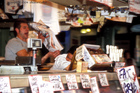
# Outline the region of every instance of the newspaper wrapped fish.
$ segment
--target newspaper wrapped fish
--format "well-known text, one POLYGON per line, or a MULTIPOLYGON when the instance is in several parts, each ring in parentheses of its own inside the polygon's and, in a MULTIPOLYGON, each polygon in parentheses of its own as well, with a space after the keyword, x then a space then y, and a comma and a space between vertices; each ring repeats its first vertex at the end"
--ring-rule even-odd
POLYGON ((53 52, 57 50, 60 50, 60 52, 63 48, 61 44, 60 44, 52 30, 49 28, 49 26, 39 23, 35 22, 29 23, 29 25, 36 31, 42 33, 42 34, 45 38, 45 41, 43 42, 45 46, 49 51, 53 52))

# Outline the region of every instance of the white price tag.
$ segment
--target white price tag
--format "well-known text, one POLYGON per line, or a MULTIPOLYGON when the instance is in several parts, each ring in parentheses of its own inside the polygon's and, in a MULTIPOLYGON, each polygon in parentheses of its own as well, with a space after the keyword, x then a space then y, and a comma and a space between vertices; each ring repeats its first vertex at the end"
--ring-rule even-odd
POLYGON ((53 86, 51 82, 45 81, 41 81, 43 82, 39 82, 39 93, 54 93, 53 90, 53 86))
POLYGON ((0 93, 12 93, 11 90, 10 81, 8 76, 0 76, 0 93))
POLYGON ((97 81, 96 77, 91 77, 93 78, 90 78, 91 85, 91 89, 92 93, 100 93, 97 81))
POLYGON ((104 73, 100 73, 98 74, 101 86, 109 86, 109 85, 106 74, 104 73))
POLYGON ((67 77, 66 78, 68 89, 70 90, 74 89, 78 89, 78 87, 76 77, 74 74, 69 74, 65 76, 67 77))
POLYGON ((90 78, 88 74, 81 74, 80 77, 83 88, 91 88, 90 85, 90 78))
POLYGON ((28 75, 29 82, 31 89, 32 93, 39 93, 39 87, 37 86, 39 86, 38 82, 42 82, 42 76, 36 75, 30 75, 29 77, 28 75))
POLYGON ((50 82, 54 85, 53 86, 54 91, 57 91, 64 90, 64 87, 61 81, 61 76, 59 75, 49 75, 50 82))

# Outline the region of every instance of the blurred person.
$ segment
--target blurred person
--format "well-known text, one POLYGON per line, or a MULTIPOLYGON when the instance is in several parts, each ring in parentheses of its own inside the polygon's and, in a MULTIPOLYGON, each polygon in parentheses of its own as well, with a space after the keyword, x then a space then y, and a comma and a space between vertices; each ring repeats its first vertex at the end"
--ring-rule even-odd
MULTIPOLYGON (((32 51, 27 48, 27 42, 29 30, 29 27, 27 21, 24 19, 17 19, 14 24, 14 29, 16 32, 16 37, 9 40, 5 48, 5 60, 15 60, 17 56, 33 56, 32 51)), ((46 62, 44 61, 46 60, 50 57, 54 57, 54 58, 60 54, 60 51, 50 52, 48 51, 41 59, 42 63, 46 62)), ((42 41, 42 43, 45 37, 43 37, 43 35, 39 33, 38 37, 43 40, 42 41)))
POLYGON ((72 46, 67 52, 67 54, 61 54, 55 58, 55 62, 51 69, 49 70, 67 70, 68 72, 71 62, 71 61, 73 57, 73 55, 76 50, 77 47, 78 49, 78 46, 72 46))

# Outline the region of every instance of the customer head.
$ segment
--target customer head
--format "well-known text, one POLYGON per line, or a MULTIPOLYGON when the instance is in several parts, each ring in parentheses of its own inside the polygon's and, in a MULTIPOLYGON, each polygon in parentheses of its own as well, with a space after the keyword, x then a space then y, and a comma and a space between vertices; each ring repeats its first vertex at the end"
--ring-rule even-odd
POLYGON ((21 39, 21 40, 26 41, 28 37, 29 27, 27 21, 24 19, 17 19, 14 24, 14 30, 15 30, 17 35, 15 35, 21 39))
POLYGON ((67 61, 71 61, 73 57, 73 55, 76 50, 77 47, 78 49, 78 46, 74 45, 76 46, 72 46, 67 52, 67 56, 66 59, 67 61))

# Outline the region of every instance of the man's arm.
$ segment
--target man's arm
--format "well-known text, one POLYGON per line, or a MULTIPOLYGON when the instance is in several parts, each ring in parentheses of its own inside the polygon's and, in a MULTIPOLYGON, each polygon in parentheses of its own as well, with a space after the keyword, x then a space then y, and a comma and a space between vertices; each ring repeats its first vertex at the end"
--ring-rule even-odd
POLYGON ((24 49, 21 50, 16 53, 18 57, 19 56, 32 56, 32 54, 33 56, 32 51, 28 52, 24 49))

